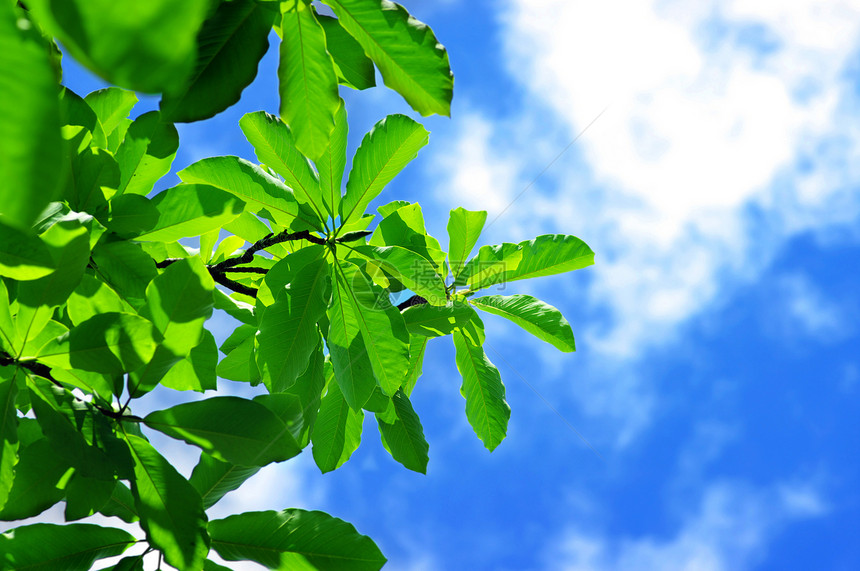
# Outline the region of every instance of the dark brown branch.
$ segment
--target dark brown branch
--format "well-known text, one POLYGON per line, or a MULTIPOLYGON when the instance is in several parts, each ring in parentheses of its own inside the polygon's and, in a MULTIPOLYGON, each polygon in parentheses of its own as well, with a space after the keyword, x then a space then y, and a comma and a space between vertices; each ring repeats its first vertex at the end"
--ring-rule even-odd
MULTIPOLYGON (((0 366, 16 366, 24 369, 51 382, 56 386, 66 391, 68 390, 65 386, 54 378, 51 372, 51 368, 44 364, 33 361, 19 361, 7 353, 0 351, 0 366)), ((104 415, 115 420, 127 420, 137 422, 141 422, 142 418, 132 415, 125 415, 124 410, 119 412, 107 409, 95 403, 90 403, 94 408, 104 415)), ((72 395, 79 402, 86 402, 76 396, 72 395)))
POLYGON ((251 245, 241 256, 223 261, 213 267, 221 271, 243 264, 251 263, 255 253, 273 245, 284 242, 303 239, 315 244, 323 245, 327 242, 324 239, 312 234, 306 230, 291 233, 285 230, 277 234, 269 234, 251 245))
POLYGON ((426 299, 418 295, 414 295, 409 298, 403 302, 397 305, 398 310, 402 311, 412 306, 424 304, 428 303, 426 299))
POLYGON ((268 269, 257 267, 233 267, 225 270, 225 272, 236 273, 247 273, 266 274, 268 271, 268 269))
POLYGON ((258 290, 256 289, 237 282, 227 277, 223 271, 216 271, 211 266, 209 270, 214 281, 235 292, 250 296, 251 297, 256 297, 258 290))

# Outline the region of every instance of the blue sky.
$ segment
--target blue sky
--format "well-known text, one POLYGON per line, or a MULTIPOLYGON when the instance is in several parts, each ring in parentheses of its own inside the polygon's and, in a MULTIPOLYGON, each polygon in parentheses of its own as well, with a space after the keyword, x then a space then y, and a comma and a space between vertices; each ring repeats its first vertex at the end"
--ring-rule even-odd
MULTIPOLYGON (((483 243, 514 242, 545 233, 574 234, 597 252, 596 266, 570 274, 510 285, 504 292, 534 294, 562 310, 573 325, 579 351, 566 355, 487 315, 487 353, 501 371, 513 411, 507 440, 490 455, 466 424, 450 340, 432 342, 413 401, 431 447, 427 476, 408 472, 386 456, 369 415, 362 445, 344 468, 320 476, 308 452, 281 466, 270 466, 219 505, 216 516, 247 510, 298 507, 327 510, 375 539, 396 570, 648 570, 853 569, 860 567, 856 530, 860 515, 860 337, 858 331, 860 180, 860 4, 845 0, 679 2, 675 0, 601 3, 558 0, 448 1, 403 3, 447 45, 456 79, 453 117, 422 120, 431 132, 431 143, 377 201, 401 198, 421 202, 430 231, 444 242, 447 211, 458 206, 490 211, 483 243)), ((254 159, 236 123, 243 113, 260 109, 277 111, 274 49, 261 64, 260 76, 238 105, 207 123, 183 126, 175 171, 206 155, 235 154, 254 159)), ((352 149, 372 124, 390 112, 413 114, 393 91, 346 92, 352 149)), ((82 95, 100 85, 67 63, 67 83, 82 95)), ((188 474, 197 458, 167 439, 170 456, 188 474)), ((155 393, 146 406, 160 406, 175 395, 155 393)), ((235 383, 221 382, 225 391, 240 392, 235 383)), ((224 336, 224 320, 212 324, 224 336)))

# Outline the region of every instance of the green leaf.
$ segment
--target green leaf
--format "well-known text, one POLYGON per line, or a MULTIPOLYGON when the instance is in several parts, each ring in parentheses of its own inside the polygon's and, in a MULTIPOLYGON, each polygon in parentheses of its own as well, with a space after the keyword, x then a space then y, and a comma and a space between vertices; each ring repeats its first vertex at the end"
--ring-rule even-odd
POLYGON ((125 136, 116 153, 116 160, 120 167, 121 179, 118 194, 124 193, 146 195, 151 192, 155 183, 169 171, 179 145, 178 133, 172 124, 163 122, 159 112, 151 111, 140 116, 129 126, 125 136))
POLYGON ((63 499, 65 485, 71 470, 68 464, 54 452, 53 448, 46 438, 42 438, 20 449, 18 462, 15 468, 15 477, 6 502, 0 513, 0 520, 5 521, 23 519, 36 516, 63 499))
POLYGON ((3 174, 3 183, 0 187, 0 202, 5 223, 21 229, 28 229, 46 205, 58 195, 64 176, 64 142, 60 134, 60 111, 58 86, 49 58, 46 42, 19 9, 9 2, 0 5, 0 170, 3 174))
POLYGON ((134 536, 123 530, 90 524, 77 524, 59 525, 39 523, 19 527, 0 535, 0 553, 2 553, 2 567, 22 571, 66 571, 89 569, 97 559, 119 555, 136 542, 134 536))
POLYGON ((296 147, 305 155, 316 161, 325 153, 335 122, 335 114, 341 101, 338 92, 338 81, 333 62, 326 48, 326 36, 311 7, 305 0, 286 0, 281 2, 283 39, 280 46, 279 82, 280 114, 295 134, 296 147))
POLYGON ((462 327, 468 322, 472 315, 472 311, 466 305, 459 303, 449 303, 443 306, 435 306, 428 304, 413 305, 403 310, 402 315, 408 331, 413 335, 418 335, 431 338, 451 334, 455 328, 462 327))
POLYGON ((79 283, 89 259, 89 233, 78 220, 63 220, 50 227, 40 238, 48 246, 56 271, 41 278, 20 283, 18 289, 18 300, 20 304, 32 308, 43 306, 54 306, 62 304, 79 283))
POLYGON ((308 159, 299 151, 295 137, 289 127, 277 117, 261 111, 244 115, 239 122, 241 129, 255 150, 257 158, 283 178, 286 185, 293 190, 298 201, 310 206, 320 221, 314 221, 316 230, 322 228, 321 219, 324 218, 323 213, 322 193, 319 179, 308 159))
POLYGON ((432 263, 422 256, 398 245, 380 247, 372 246, 358 246, 351 249, 363 257, 375 261, 377 266, 396 279, 416 294, 424 298, 432 305, 444 305, 447 301, 445 285, 440 275, 432 263))
POLYGON ((115 480, 106 480, 84 476, 76 471, 65 488, 66 495, 65 521, 72 521, 91 516, 107 503, 116 485, 115 480))
MULTIPOLYGON (((60 91, 60 110, 62 127, 61 131, 63 139, 67 141, 71 150, 78 153, 91 146, 104 148, 108 143, 102 126, 96 114, 83 98, 66 87, 60 91)), ((36 0, 40 2, 44 0, 36 0)))
POLYGON ((87 147, 72 159, 72 175, 69 186, 64 197, 75 211, 97 214, 107 205, 107 200, 113 196, 120 184, 121 176, 119 167, 113 155, 103 149, 87 147))
POLYGON ((450 115, 450 104, 453 92, 453 76, 450 70, 447 52, 429 27, 414 18, 399 4, 377 0, 325 0, 339 18, 339 22, 358 42, 380 70, 385 84, 402 95, 413 109, 425 116, 435 113, 446 116, 450 115))
POLYGON ((185 84, 178 89, 165 92, 160 103, 161 112, 170 122, 189 122, 209 118, 238 102, 242 92, 256 77, 258 63, 269 48, 268 36, 277 12, 268 4, 251 0, 235 0, 231 2, 219 3, 214 13, 204 23, 197 37, 198 51, 194 69, 185 84))
POLYGON ((366 89, 375 86, 375 68, 372 60, 365 55, 364 50, 352 36, 342 27, 337 19, 329 16, 317 14, 317 20, 323 28, 326 36, 326 47, 334 62, 340 84, 360 90, 366 89))
POLYGON ((110 312, 133 312, 129 305, 122 300, 118 294, 102 281, 88 274, 83 274, 81 281, 68 298, 67 311, 72 324, 77 325, 98 314, 110 312))
POLYGON ((151 322, 133 314, 113 312, 96 315, 81 323, 66 334, 50 342, 41 349, 37 357, 40 362, 52 367, 72 368, 106 374, 120 374, 138 369, 152 357, 156 346, 156 333, 151 322))
POLYGON ((146 425, 167 435, 199 447, 217 459, 240 465, 251 466, 262 466, 272 462, 285 461, 302 451, 283 422, 264 406, 252 400, 226 396, 183 404, 149 414, 143 419, 146 425))
POLYGON ((97 116, 107 137, 122 125, 123 120, 127 118, 138 99, 134 92, 112 86, 94 91, 88 94, 84 99, 97 116))
POLYGON ((258 166, 238 157, 225 156, 204 159, 193 164, 178 173, 179 177, 186 183, 205 183, 229 192, 243 200, 247 205, 247 210, 257 212, 265 210, 279 226, 290 227, 298 219, 313 228, 320 227, 316 215, 302 210, 293 191, 277 179, 264 171, 258 166))
POLYGON ((421 335, 412 335, 410 338, 410 344, 409 348, 410 354, 410 359, 405 380, 404 380, 402 389, 407 396, 411 395, 414 388, 423 371, 422 368, 424 355, 429 337, 421 335))
POLYGON ((204 509, 208 509, 228 493, 237 489, 249 478, 261 469, 257 466, 238 466, 215 458, 202 451, 198 464, 194 467, 189 482, 199 493, 202 499, 204 509))
POLYGON ((392 405, 392 411, 390 415, 376 415, 377 421, 383 444, 393 458, 409 469, 424 474, 429 460, 428 452, 429 446, 425 439, 419 417, 415 412, 408 398, 400 389, 391 399, 392 405))
MULTIPOLYGON (((261 377, 259 369, 256 363, 255 340, 256 326, 246 326, 249 330, 241 331, 242 340, 229 349, 222 345, 221 350, 227 354, 218 364, 216 370, 217 375, 226 379, 238 382, 247 382, 253 385, 259 384, 261 377)), ((239 327, 234 334, 241 332, 239 327)))
POLYGON ((289 289, 283 289, 278 293, 274 304, 268 307, 262 317, 257 341, 258 347, 257 362, 267 388, 273 393, 280 392, 290 387, 308 366, 308 360, 319 342, 317 323, 325 314, 328 303, 326 292, 329 287, 329 265, 324 259, 317 259, 296 272, 289 289))
POLYGON ((575 344, 572 330, 568 322, 558 309, 540 300, 528 295, 519 294, 510 296, 504 296, 496 295, 470 299, 472 305, 487 312, 507 318, 538 338, 551 344, 563 352, 570 352, 575 351, 575 344))
POLYGON ((56 269, 54 260, 48 247, 41 238, 5 224, 5 216, 0 221, 0 270, 3 276, 17 280, 31 280, 41 278, 50 274, 56 269))
POLYGON ((176 390, 193 390, 199 392, 217 389, 217 382, 216 369, 218 361, 218 351, 217 344, 211 332, 204 328, 200 343, 192 348, 188 356, 176 363, 160 381, 160 385, 176 390))
MULTIPOLYGON (((310 357, 307 368, 292 386, 281 394, 297 398, 301 412, 300 427, 288 426, 302 448, 310 442, 310 435, 316 421, 320 407, 322 395, 326 382, 327 377, 333 376, 331 363, 325 360, 322 343, 320 342, 310 357)), ((271 406, 272 398, 281 395, 261 395, 254 398, 266 406, 271 406)), ((278 416, 288 422, 282 415, 278 416)))
POLYGON ((427 233, 420 205, 407 203, 391 210, 384 208, 380 210, 384 217, 375 230, 369 244, 375 246, 399 246, 416 253, 433 264, 437 273, 447 278, 447 270, 445 266, 446 255, 441 249, 439 242, 427 233))
POLYGON ((459 329, 454 331, 453 338, 456 354, 456 364, 463 378, 461 393, 466 400, 466 416, 473 429, 488 450, 493 451, 505 437, 511 410, 505 400, 505 389, 498 370, 488 359, 481 346, 470 336, 459 329))
POLYGON ((522 258, 519 264, 508 268, 504 275, 504 282, 552 275, 584 268, 594 263, 594 252, 581 240, 573 236, 558 234, 552 235, 542 235, 528 241, 524 241, 518 244, 522 250, 522 258))
POLYGON ((369 204, 396 175, 416 156, 418 151, 429 141, 429 134, 422 125, 403 115, 395 114, 387 117, 376 124, 370 132, 365 135, 354 157, 346 188, 346 193, 340 206, 341 222, 345 224, 361 217, 369 204))
POLYGON ((371 539, 358 533, 352 525, 323 512, 288 509, 283 511, 247 512, 211 522, 212 546, 223 559, 234 561, 248 559, 270 568, 285 569, 317 569, 321 571, 348 569, 355 571, 376 571, 387 561, 371 539))
POLYGON ((10 354, 16 354, 23 344, 18 334, 11 312, 9 297, 9 293, 4 282, 0 278, 0 348, 10 354))
POLYGON ((358 447, 360 443, 364 413, 360 408, 356 410, 347 403, 337 383, 329 381, 328 386, 328 391, 322 399, 320 409, 311 434, 313 457, 320 470, 324 473, 335 470, 348 460, 351 455, 358 447))
POLYGON ((341 198, 342 188, 342 182, 346 161, 346 153, 348 129, 347 115, 344 104, 342 100, 335 114, 335 125, 325 151, 321 158, 315 163, 318 168, 323 202, 328 213, 333 218, 337 217, 341 198))
POLYGON ((99 220, 112 232, 120 236, 132 238, 137 236, 141 233, 151 229, 158 223, 159 213, 152 201, 143 196, 134 194, 124 194, 110 200, 106 208, 100 213, 99 220))
POLYGON ((78 388, 88 393, 99 396, 109 402, 116 391, 119 392, 115 387, 114 376, 105 375, 76 369, 70 369, 68 370, 57 368, 52 369, 52 376, 58 381, 66 385, 78 388))
POLYGON ((55 454, 64 459, 67 465, 73 466, 79 475, 113 481, 115 476, 130 477, 132 465, 126 447, 115 437, 110 420, 90 404, 78 400, 67 391, 42 378, 34 377, 28 380, 30 402, 40 426, 53 448, 55 454))
POLYGON ((19 446, 17 409, 15 405, 17 393, 16 373, 12 369, 0 368, 0 513, 7 501, 15 476, 15 466, 18 461, 18 450, 19 446))
POLYGON ((296 250, 274 264, 269 270, 259 288, 257 296, 257 306, 263 305, 268 306, 274 303, 276 298, 283 289, 291 287, 291 283, 296 280, 297 273, 307 266, 323 258, 326 252, 325 248, 320 245, 310 245, 296 250))
POLYGON ((452 274, 457 279, 466 262, 480 235, 487 217, 487 211, 470 211, 460 207, 450 211, 447 227, 449 238, 449 252, 448 256, 452 274))
POLYGON ((167 267, 162 274, 151 281, 146 290, 147 304, 147 315, 163 336, 162 344, 174 354, 183 358, 188 356, 191 350, 199 344, 203 330, 203 324, 212 314, 214 303, 213 293, 214 283, 208 271, 198 257, 181 259, 167 267))
MULTIPOLYGON (((340 311, 335 311, 336 316, 331 318, 329 346, 336 373, 350 367, 348 363, 344 366, 335 361, 335 353, 332 349, 332 339, 335 335, 334 330, 344 327, 343 333, 350 342, 348 354, 354 352, 353 341, 359 341, 366 353, 376 381, 387 395, 393 395, 400 386, 408 363, 408 335, 401 314, 390 302, 386 292, 373 285, 358 268, 349 263, 340 263, 337 272, 337 291, 340 311)), ((346 398, 351 406, 362 406, 366 400, 362 390, 345 389, 341 378, 337 377, 346 398)), ((345 340, 340 338, 338 347, 345 347, 345 340)), ((343 351, 338 351, 337 360, 341 360, 344 355, 343 351)))
POLYGON ((179 569, 200 569, 209 550, 209 537, 207 533, 207 521, 199 494, 184 477, 142 437, 126 433, 125 438, 135 462, 132 490, 141 525, 151 546, 161 551, 169 564, 179 569))
POLYGON ((195 38, 209 6, 207 0, 191 0, 178 5, 170 0, 151 0, 145 3, 109 0, 71 0, 60 2, 37 0, 27 4, 37 14, 40 23, 56 36, 75 59, 111 83, 140 92, 155 93, 181 85, 193 68, 196 48, 195 38))
POLYGON ((99 509, 99 513, 111 517, 117 517, 128 523, 132 523, 138 521, 137 511, 134 505, 134 498, 132 493, 127 486, 120 481, 117 481, 110 497, 106 503, 99 509))
POLYGON ((182 238, 195 236, 220 227, 238 216, 244 208, 244 203, 231 194, 213 186, 205 184, 183 184, 165 190, 155 196, 152 201, 159 214, 158 221, 154 227, 138 236, 138 240, 150 241, 173 242, 182 238))
POLYGON ((519 265, 523 255, 523 250, 520 244, 504 243, 503 244, 482 246, 474 257, 465 264, 455 281, 456 285, 467 285, 472 292, 496 284, 505 282, 508 272, 519 265))
POLYGON ((108 284, 133 306, 139 308, 145 301, 145 291, 148 284, 157 274, 155 263, 149 255, 145 253, 139 245, 128 241, 118 241, 114 242, 101 242, 93 249, 92 258, 96 266, 96 276, 108 284))

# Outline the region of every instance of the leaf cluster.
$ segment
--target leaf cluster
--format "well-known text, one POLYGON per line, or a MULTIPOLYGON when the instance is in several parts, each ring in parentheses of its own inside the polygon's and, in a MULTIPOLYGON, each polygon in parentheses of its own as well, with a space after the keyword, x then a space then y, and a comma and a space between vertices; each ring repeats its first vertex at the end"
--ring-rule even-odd
POLYGON ((447 253, 427 231, 420 205, 396 200, 369 213, 370 205, 428 142, 429 132, 406 115, 388 115, 365 134, 347 168, 347 113, 338 86, 361 90, 374 86, 375 71, 420 114, 449 114, 453 82, 446 53, 428 27, 386 0, 325 0, 334 17, 305 1, 32 1, 0 4, 0 316, 0 520, 25 520, 64 500, 69 523, 98 514, 138 523, 144 536, 85 523, 24 525, 0 536, 0 569, 82 569, 140 543, 144 550, 121 560, 114 569, 142 569, 142 555, 155 550, 175 569, 219 569, 207 556, 213 550, 226 560, 251 560, 273 569, 379 569, 386 560, 375 544, 351 525, 322 512, 296 509, 243 513, 210 522, 206 511, 266 465, 291 459, 308 446, 323 473, 341 467, 359 446, 365 413, 374 414, 383 446, 407 469, 426 472, 429 447, 411 398, 430 339, 452 336, 468 421, 489 451, 504 439, 510 412, 500 374, 484 351, 484 326, 477 310, 503 317, 562 351, 575 350, 572 328, 556 308, 529 295, 476 295, 489 286, 579 269, 593 263, 593 252, 580 239, 563 234, 477 248, 487 214, 458 208, 449 212, 447 253), (208 157, 179 170, 181 184, 156 192, 158 181, 170 171, 180 142, 174 123, 207 119, 235 103, 253 79, 273 28, 280 35, 279 117, 262 111, 245 114, 238 124, 257 155, 255 161, 233 156, 208 157), (136 416, 135 400, 158 388, 204 392, 216 389, 218 377, 267 389, 256 397, 213 396, 136 416), (62 85, 60 41, 67 53, 114 85, 82 97, 62 85), (156 431, 200 449, 200 460, 187 479, 149 442, 146 431, 156 431), (234 330, 220 346, 205 325, 216 310, 233 318, 234 330), (161 94, 159 110, 135 115, 136 91, 161 94))

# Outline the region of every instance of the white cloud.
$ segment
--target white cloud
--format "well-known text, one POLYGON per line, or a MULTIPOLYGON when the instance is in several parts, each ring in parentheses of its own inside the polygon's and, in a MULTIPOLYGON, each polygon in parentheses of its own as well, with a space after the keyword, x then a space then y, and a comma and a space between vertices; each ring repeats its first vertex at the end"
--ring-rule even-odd
POLYGON ((799 274, 782 277, 777 284, 777 299, 781 300, 773 309, 772 321, 782 336, 789 335, 794 339, 801 333, 823 342, 841 339, 850 332, 852 323, 851 312, 836 302, 826 298, 806 276, 799 274))
POLYGON ((821 516, 827 511, 824 503, 814 489, 808 486, 780 484, 769 489, 756 490, 734 483, 715 483, 706 489, 697 508, 683 516, 676 531, 668 536, 614 537, 590 529, 572 528, 565 532, 554 549, 546 556, 546 568, 555 570, 576 571, 646 570, 653 571, 739 571, 752 568, 767 557, 767 545, 786 525, 798 520, 821 516))

